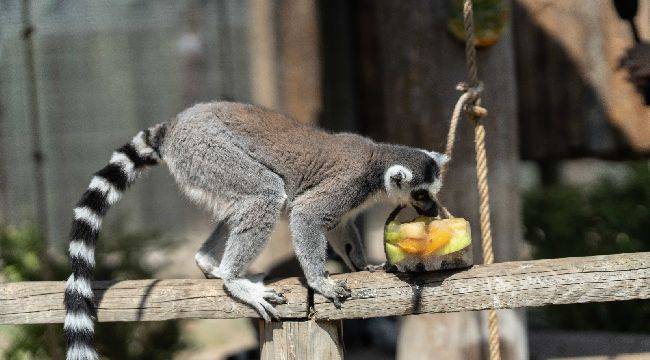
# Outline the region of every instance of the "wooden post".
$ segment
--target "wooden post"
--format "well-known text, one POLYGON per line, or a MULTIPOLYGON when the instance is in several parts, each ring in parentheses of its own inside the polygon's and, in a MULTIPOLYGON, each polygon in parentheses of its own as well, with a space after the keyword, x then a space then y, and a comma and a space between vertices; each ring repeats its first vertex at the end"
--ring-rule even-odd
POLYGON ((260 319, 260 351, 262 360, 288 360, 292 359, 319 360, 326 360, 343 359, 343 349, 341 321, 331 321, 301 320, 266 323, 260 319))
MULTIPOLYGON (((415 146, 443 152, 452 108, 461 94, 455 90, 457 82, 466 80, 464 44, 454 39, 447 30, 449 2, 430 0, 411 2, 395 0, 376 1, 361 0, 356 9, 359 39, 360 117, 360 130, 378 140, 415 146)), ((485 90, 482 96, 482 104, 490 114, 483 120, 486 126, 494 250, 497 261, 518 259, 522 236, 517 178, 519 161, 517 122, 515 67, 510 29, 506 29, 501 40, 491 47, 478 52, 479 78, 483 81, 485 90)), ((456 358, 484 358, 487 323, 480 313, 441 314, 404 318, 398 346, 397 359, 456 358), (429 352, 413 353, 412 349, 426 342, 430 343, 429 352)), ((481 255, 474 147, 474 124, 464 120, 459 123, 457 140, 441 198, 454 215, 468 219, 471 223, 474 236, 474 258, 476 265, 481 263, 481 255)), ((500 311, 503 359, 523 359, 527 357, 524 321, 522 313, 500 311)))

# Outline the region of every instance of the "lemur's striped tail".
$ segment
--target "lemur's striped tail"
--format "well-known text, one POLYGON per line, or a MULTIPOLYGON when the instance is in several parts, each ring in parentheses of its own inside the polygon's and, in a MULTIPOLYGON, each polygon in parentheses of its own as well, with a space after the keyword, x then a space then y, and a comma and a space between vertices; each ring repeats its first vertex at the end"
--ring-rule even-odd
POLYGON ((165 135, 166 125, 160 124, 140 132, 128 143, 116 150, 110 159, 109 164, 95 174, 89 186, 74 210, 74 217, 70 237, 69 252, 72 274, 68 279, 66 286, 64 300, 66 311, 64 330, 67 346, 67 360, 94 360, 99 358, 94 345, 94 324, 96 313, 91 282, 95 261, 94 250, 102 220, 109 208, 119 200, 123 191, 134 182, 136 178, 152 165, 156 165, 161 160, 160 147, 165 135))

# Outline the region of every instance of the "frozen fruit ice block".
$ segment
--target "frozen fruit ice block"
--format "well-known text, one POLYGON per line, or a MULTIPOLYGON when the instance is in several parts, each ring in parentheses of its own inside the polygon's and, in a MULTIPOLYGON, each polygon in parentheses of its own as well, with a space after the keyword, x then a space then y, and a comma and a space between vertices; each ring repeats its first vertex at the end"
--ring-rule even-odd
POLYGON ((385 227, 385 249, 388 266, 400 271, 422 271, 466 267, 472 264, 471 259, 471 231, 469 222, 463 218, 437 219, 419 216, 411 221, 402 223, 396 220, 389 221, 385 227))

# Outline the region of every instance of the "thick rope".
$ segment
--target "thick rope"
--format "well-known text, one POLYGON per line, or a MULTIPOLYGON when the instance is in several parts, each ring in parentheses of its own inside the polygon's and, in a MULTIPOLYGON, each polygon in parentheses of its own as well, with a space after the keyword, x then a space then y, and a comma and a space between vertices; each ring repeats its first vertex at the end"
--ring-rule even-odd
MULTIPOLYGON (((488 181, 488 171, 485 144, 485 129, 479 120, 475 120, 475 140, 478 188, 479 194, 479 205, 482 245, 484 264, 492 264, 494 261, 494 255, 492 245, 492 240, 490 212, 490 205, 488 181)), ((500 360, 500 351, 498 321, 495 309, 490 309, 488 312, 488 327, 490 360, 500 360)))
MULTIPOLYGON (((451 162, 454 148, 457 126, 463 111, 473 98, 475 94, 466 91, 459 99, 454 107, 447 137, 447 141, 446 145, 445 154, 449 161, 441 168, 440 175, 440 181, 444 184, 444 179, 448 168, 447 164, 451 162)), ((436 199, 440 211, 443 218, 449 219, 454 217, 450 212, 440 201, 436 199)), ((462 91, 461 86, 459 83, 458 89, 462 91)))
MULTIPOLYGON (((463 10, 465 34, 465 49, 468 84, 462 83, 458 85, 457 89, 464 92, 455 105, 452 113, 445 151, 447 158, 451 161, 453 153, 458 122, 464 111, 475 124, 475 140, 477 183, 479 195, 479 208, 483 258, 486 265, 494 262, 492 243, 489 197, 488 174, 488 169, 485 142, 485 129, 480 119, 487 115, 487 111, 480 106, 480 94, 482 90, 482 85, 478 80, 472 6, 471 0, 465 0, 463 10)), ((488 332, 489 356, 490 360, 501 360, 500 352, 499 335, 497 313, 491 308, 488 312, 488 332)), ((438 201, 443 217, 452 219, 453 215, 438 201)), ((447 170, 446 164, 441 170, 441 180, 443 180, 447 170)))
MULTIPOLYGON (((479 197, 479 208, 483 256, 485 264, 490 264, 494 262, 494 256, 492 246, 492 242, 490 214, 487 159, 485 145, 485 129, 478 115, 468 111, 470 119, 474 121, 475 125, 475 140, 477 177, 479 197)), ((471 0, 465 0, 463 9, 465 33, 465 48, 467 69, 469 85, 469 89, 479 87, 477 69, 472 2, 471 0)), ((496 310, 490 309, 488 312, 488 329, 490 360, 501 360, 500 351, 498 322, 496 310)), ((473 104, 480 107, 480 90, 478 90, 475 98, 473 104)))
MULTIPOLYGON (((474 88, 470 88, 466 83, 461 83, 456 86, 457 90, 465 92, 463 93, 455 105, 453 110, 448 133, 445 153, 450 163, 452 158, 456 135, 457 126, 463 112, 473 115, 475 117, 483 117, 487 115, 487 110, 479 106, 477 102, 478 99, 482 90, 482 86, 480 83, 474 88)), ((440 178, 444 183, 444 176, 446 175, 447 167, 446 165, 442 167, 440 178)))
POLYGON ((478 86, 478 74, 476 56, 475 40, 473 18, 473 9, 471 0, 465 0, 463 9, 464 21, 465 45, 466 62, 467 72, 470 87, 478 86))
MULTIPOLYGON (((470 100, 471 94, 466 91, 459 99, 454 107, 450 123, 445 151, 445 154, 449 160, 447 164, 451 161, 453 153, 456 135, 457 126, 463 110, 465 106, 470 100)), ((446 174, 448 167, 446 164, 441 170, 440 178, 444 183, 444 177, 446 174)))

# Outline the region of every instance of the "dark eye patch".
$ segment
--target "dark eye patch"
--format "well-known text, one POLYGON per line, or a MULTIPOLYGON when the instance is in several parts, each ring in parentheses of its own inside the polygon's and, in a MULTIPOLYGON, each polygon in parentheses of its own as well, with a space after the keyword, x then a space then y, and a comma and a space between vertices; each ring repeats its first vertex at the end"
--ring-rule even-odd
POLYGON ((422 201, 430 199, 429 198, 429 194, 427 190, 425 189, 419 189, 411 192, 411 196, 414 200, 418 201, 422 201))
POLYGON ((435 178, 439 177, 439 169, 436 162, 430 160, 425 163, 424 168, 424 181, 428 183, 432 183, 435 178))

